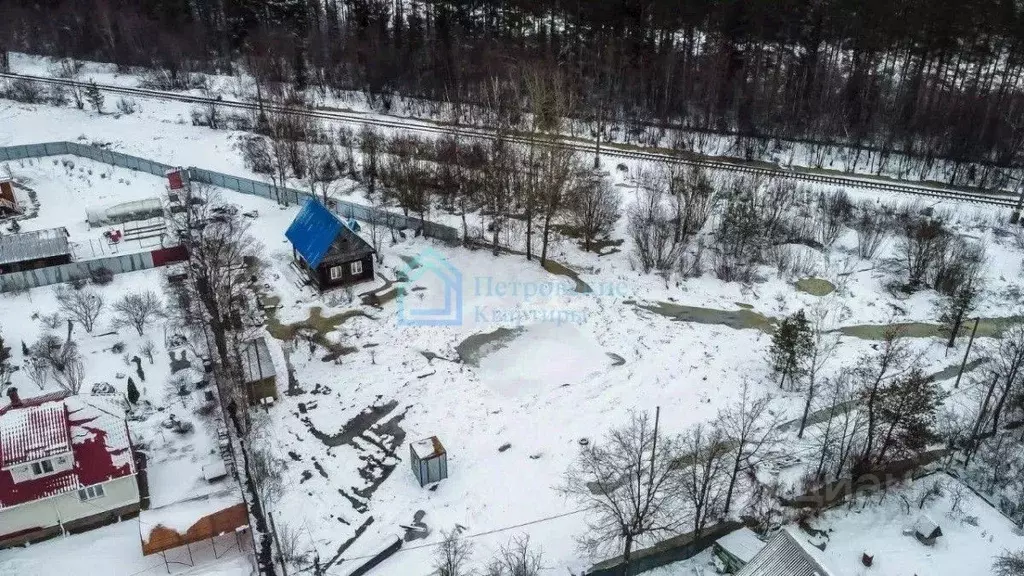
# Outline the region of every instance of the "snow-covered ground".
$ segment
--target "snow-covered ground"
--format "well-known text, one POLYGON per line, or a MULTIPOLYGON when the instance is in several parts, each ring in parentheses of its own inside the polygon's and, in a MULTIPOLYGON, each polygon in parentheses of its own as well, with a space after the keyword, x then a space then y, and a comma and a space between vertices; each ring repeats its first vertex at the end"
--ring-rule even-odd
MULTIPOLYGON (((374 573, 425 576, 439 532, 463 525, 481 563, 512 537, 525 533, 542 549, 550 574, 585 568, 596 559, 582 556, 573 539, 585 530, 585 513, 554 490, 583 438, 595 438, 624 421, 629 410, 660 408, 666 434, 712 418, 739 395, 741 381, 778 396, 774 409, 784 420, 798 417, 803 395, 778 391, 767 376, 768 334, 756 328, 737 329, 712 310, 707 323, 683 322, 653 311, 683 305, 735 313, 746 309, 773 319, 827 302, 840 326, 897 322, 935 322, 937 295, 926 291, 907 298, 887 291, 896 255, 891 241, 875 263, 858 259, 851 230, 829 252, 813 252, 814 274, 839 286, 835 294, 820 298, 795 289, 792 278, 762 269, 763 280, 749 285, 722 282, 710 276, 677 281, 642 274, 630 262, 628 243, 607 256, 582 252, 572 239, 555 238, 551 257, 575 271, 595 291, 578 294, 574 280, 548 272, 522 257, 454 247, 415 237, 385 242, 379 273, 392 281, 428 252, 439 255, 460 273, 463 321, 459 326, 408 326, 401 322, 395 301, 371 308, 339 291, 320 296, 297 286, 284 231, 299 208, 226 191, 223 198, 257 214, 251 229, 270 265, 266 295, 280 299, 269 334, 295 334, 287 326, 304 321, 320 330, 321 342, 269 339, 279 374, 288 359, 299 391, 283 395, 270 411, 261 442, 283 465, 284 495, 273 507, 277 523, 298 534, 299 546, 332 565, 330 574, 342 574, 423 513, 431 532, 382 564, 374 573), (408 443, 436 434, 447 448, 449 478, 434 489, 420 488, 408 467, 408 443), (327 354, 323 341, 346 349, 343 355, 327 354), (500 327, 511 331, 484 337, 500 327)), ((171 164, 193 165, 250 177, 233 145, 239 134, 191 127, 186 105, 142 101, 136 115, 117 116, 0 101, 1 145, 63 140, 110 143, 114 149, 171 164)), ((163 186, 159 178, 76 159, 72 172, 57 158, 6 163, 15 176, 32 182, 41 201, 40 215, 25 226, 79 226, 90 203, 147 198, 163 186)), ((987 293, 977 313, 988 318, 1018 314, 1021 251, 989 225, 1004 217, 989 209, 938 201, 934 207, 956 210, 959 231, 988 244, 987 293)), ((118 548, 120 525, 20 550, 0 552, 0 572, 58 574, 64 571, 39 564, 48 555, 67 556, 92 545, 118 548)), ((51 288, 0 298, 3 336, 11 343, 34 342, 42 328, 32 313, 48 314, 56 308, 51 288)), ((123 339, 130 354, 137 354, 143 340, 125 330, 105 337, 101 327, 81 344, 88 360, 86 383, 108 381, 123 392, 117 372, 133 372, 108 348, 123 339)), ((948 355, 939 338, 919 338, 912 343, 927 371, 938 371, 958 362, 966 341, 948 355)), ((168 407, 169 358, 160 344, 143 394, 168 407)), ((159 270, 121 275, 102 291, 110 302, 128 288, 162 290, 159 270)), ((871 349, 872 340, 845 336, 824 377, 847 369, 858 355, 871 349)), ((405 304, 437 303, 443 287, 430 275, 414 274, 405 304)), ((640 166, 627 162, 626 171, 613 171, 626 207, 635 200, 630 180, 640 166)), ((124 556, 113 575, 142 570, 150 560, 124 556)), ((237 564, 205 564, 214 573, 231 574, 237 564)), ((964 385, 950 401, 969 401, 970 385, 964 385)), ((34 387, 18 372, 13 381, 22 391, 34 387)), ((163 345, 162 324, 146 334, 163 345)), ((797 455, 805 448, 792 437, 786 448, 797 455)), ((625 219, 620 219, 613 238, 625 238, 625 219)), ((383 285, 379 282, 357 287, 356 294, 383 285)), ((855 198, 873 198, 869 192, 850 191, 855 198)), ((455 225, 455 216, 437 215, 455 225)))
MULTIPOLYGON (((896 575, 961 576, 969 574, 988 574, 995 556, 1009 550, 1019 550, 1024 544, 1024 534, 1008 520, 956 480, 942 473, 916 481, 909 486, 880 495, 861 496, 850 504, 825 512, 821 518, 810 521, 812 528, 829 532, 827 537, 804 537, 812 544, 825 544, 821 557, 825 566, 840 576, 896 575), (934 546, 924 546, 913 537, 913 528, 922 514, 938 525, 942 532, 934 546), (942 485, 941 495, 921 505, 920 495, 936 482, 942 485), (864 554, 874 557, 871 568, 863 566, 861 560, 864 554)), ((800 529, 791 527, 795 534, 800 529)))

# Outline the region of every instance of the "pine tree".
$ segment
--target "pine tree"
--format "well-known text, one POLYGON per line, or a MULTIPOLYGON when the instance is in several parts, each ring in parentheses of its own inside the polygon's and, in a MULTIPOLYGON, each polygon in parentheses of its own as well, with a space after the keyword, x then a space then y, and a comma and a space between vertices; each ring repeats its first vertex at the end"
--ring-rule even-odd
POLYGON ((879 453, 872 459, 875 467, 886 462, 886 458, 903 458, 912 456, 924 450, 931 444, 940 439, 935 429, 936 412, 947 394, 919 369, 915 367, 905 375, 890 382, 878 390, 878 420, 876 445, 879 453))
POLYGON ((26 358, 30 356, 30 351, 24 339, 21 343, 23 357, 27 357, 26 358))
POLYGON ((140 393, 135 384, 134 380, 129 376, 127 383, 127 394, 128 402, 133 405, 137 404, 140 397, 140 393))
POLYGON ((98 113, 102 114, 103 112, 104 97, 95 82, 90 82, 85 91, 85 98, 95 109, 98 113))
POLYGON ((784 389, 787 378, 791 384, 799 379, 804 364, 803 360, 811 350, 813 344, 811 328, 803 309, 782 320, 772 337, 772 342, 769 352, 769 360, 772 370, 780 377, 779 386, 784 389))

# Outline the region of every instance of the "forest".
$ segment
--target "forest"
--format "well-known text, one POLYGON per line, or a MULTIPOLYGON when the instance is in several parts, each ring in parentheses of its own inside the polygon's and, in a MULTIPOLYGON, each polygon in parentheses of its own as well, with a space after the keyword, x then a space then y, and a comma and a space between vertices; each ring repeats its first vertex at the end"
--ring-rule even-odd
POLYGON ((938 159, 951 162, 950 182, 984 187, 1002 183, 1000 168, 1020 165, 1024 130, 1024 95, 1019 84, 1024 64, 1024 7, 1010 0, 745 0, 611 0, 596 2, 561 2, 553 0, 156 0, 143 3, 114 0, 7 0, 0 7, 0 49, 111 62, 121 67, 148 66, 165 71, 170 84, 185 83, 192 72, 248 72, 266 79, 325 94, 359 90, 381 111, 390 111, 398 96, 432 103, 485 104, 490 84, 500 82, 514 92, 528 71, 557 70, 574 104, 567 114, 590 122, 594 132, 610 124, 638 137, 654 128, 681 127, 687 136, 672 138, 677 149, 700 149, 701 139, 723 134, 736 140, 747 158, 760 156, 759 141, 780 140, 845 146, 858 151, 909 156, 927 165, 938 159))

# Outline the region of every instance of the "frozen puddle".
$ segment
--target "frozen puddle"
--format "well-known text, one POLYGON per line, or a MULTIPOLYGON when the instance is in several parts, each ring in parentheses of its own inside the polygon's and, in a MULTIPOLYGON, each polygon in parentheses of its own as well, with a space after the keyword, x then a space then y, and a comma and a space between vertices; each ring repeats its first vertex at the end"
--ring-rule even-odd
POLYGON ((526 327, 514 338, 499 348, 494 349, 479 359, 478 373, 482 382, 501 394, 514 397, 528 395, 566 385, 576 384, 609 365, 609 358, 598 345, 573 325, 567 324, 544 323, 526 327))

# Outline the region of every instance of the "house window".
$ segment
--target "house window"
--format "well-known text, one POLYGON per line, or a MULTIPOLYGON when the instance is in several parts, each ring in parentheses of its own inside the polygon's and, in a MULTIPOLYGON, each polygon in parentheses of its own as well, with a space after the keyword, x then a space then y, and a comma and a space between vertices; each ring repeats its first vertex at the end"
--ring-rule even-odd
POLYGON ((343 275, 343 268, 340 266, 335 266, 330 268, 330 280, 336 280, 341 279, 343 275))
POLYGON ((105 494, 102 485, 94 485, 79 490, 78 493, 81 501, 85 501, 103 497, 105 494))
POLYGON ((350 270, 353 275, 357 275, 362 274, 363 270, 363 265, 362 261, 358 261, 350 263, 350 270))
POLYGON ((31 466, 33 474, 37 476, 50 473, 54 471, 51 461, 47 459, 32 463, 31 466))

